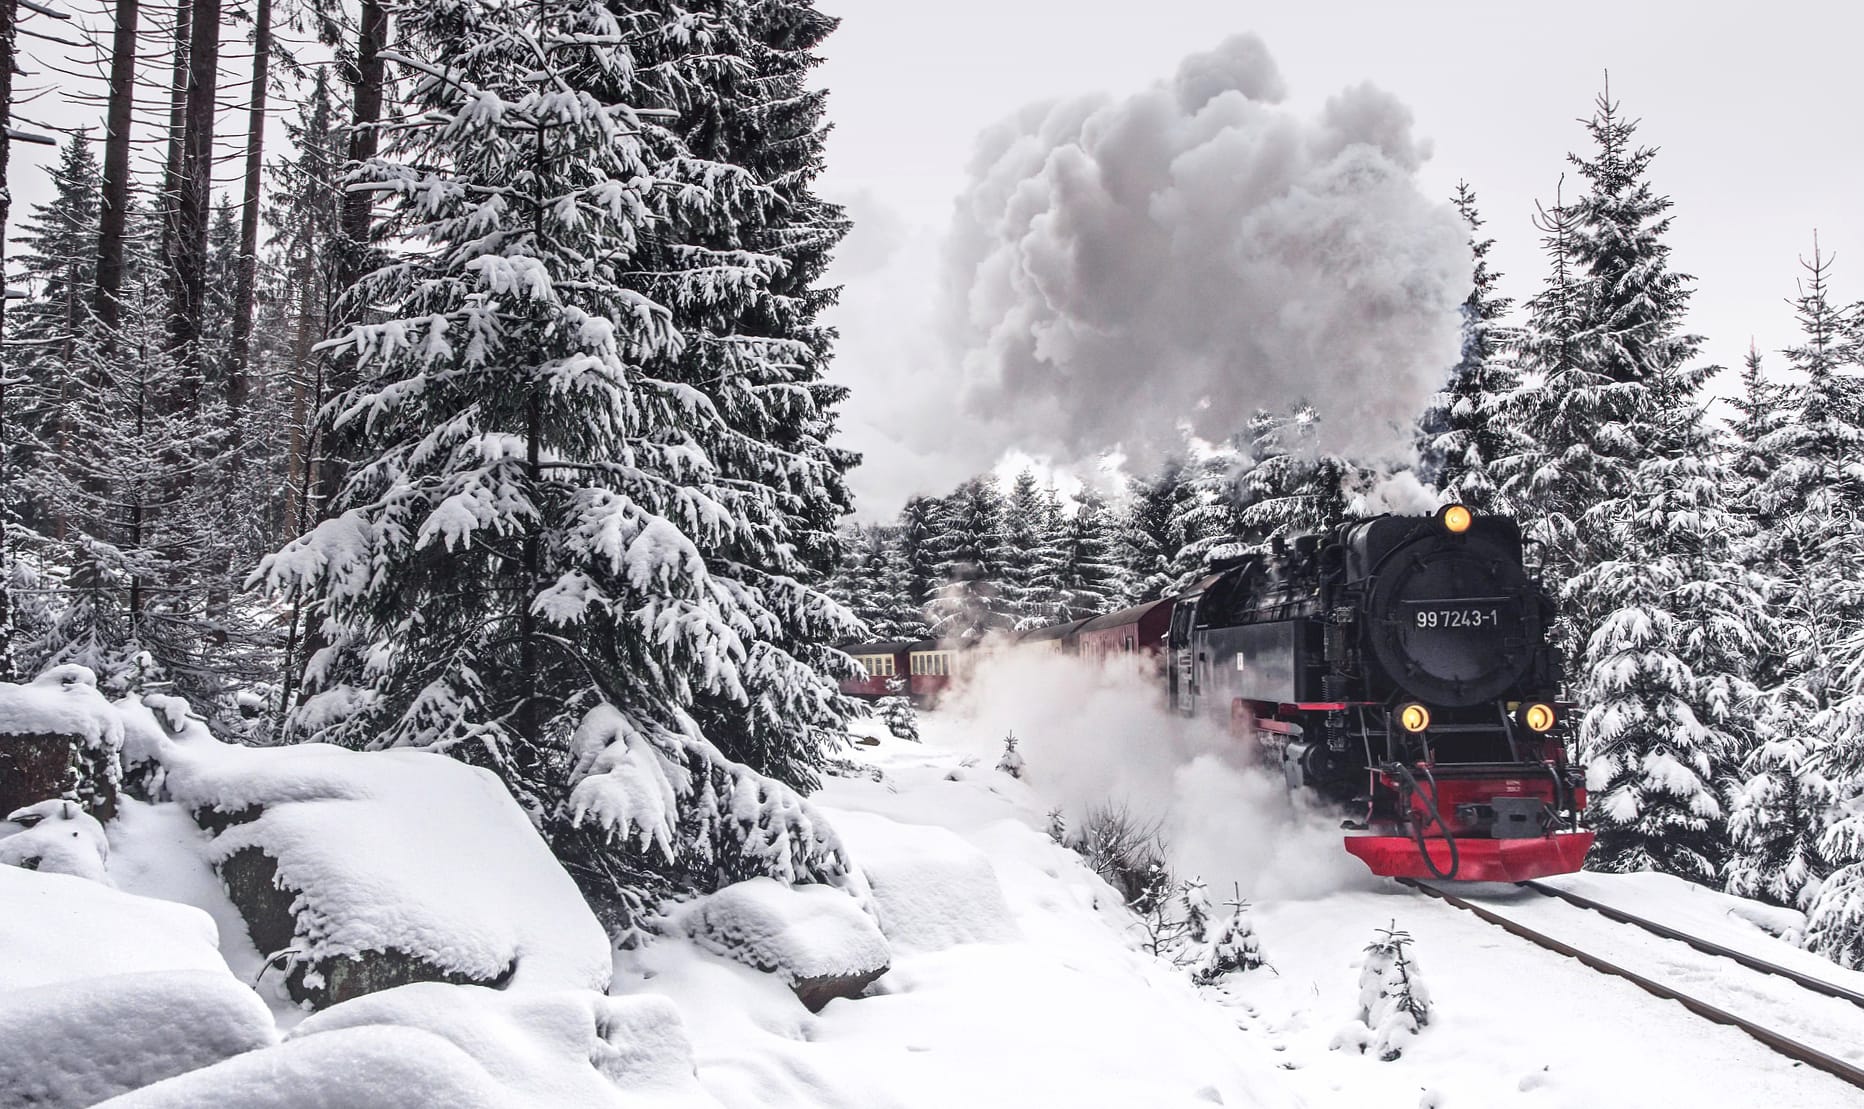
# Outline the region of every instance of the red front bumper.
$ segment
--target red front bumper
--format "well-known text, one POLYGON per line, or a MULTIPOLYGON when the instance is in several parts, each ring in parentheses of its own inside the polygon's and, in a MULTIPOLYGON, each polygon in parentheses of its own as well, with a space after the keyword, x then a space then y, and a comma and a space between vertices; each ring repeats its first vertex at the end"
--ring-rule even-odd
POLYGON ((1399 836, 1348 836, 1343 840, 1347 851, 1365 862, 1375 875, 1435 880, 1441 874, 1458 881, 1512 882, 1579 871, 1594 840, 1593 832, 1566 832, 1526 839, 1457 838, 1457 867, 1452 873, 1450 848, 1442 838, 1428 838, 1424 841, 1437 870, 1429 869, 1415 839, 1399 836))

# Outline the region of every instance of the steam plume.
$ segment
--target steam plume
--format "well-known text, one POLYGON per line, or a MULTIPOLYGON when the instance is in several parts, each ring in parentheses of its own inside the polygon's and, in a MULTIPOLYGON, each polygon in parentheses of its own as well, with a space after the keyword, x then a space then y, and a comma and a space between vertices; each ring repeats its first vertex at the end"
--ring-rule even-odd
POLYGON ((1184 429, 1212 441, 1237 431, 1257 407, 1280 411, 1306 400, 1321 417, 1314 449, 1365 459, 1408 455, 1411 424, 1458 356, 1458 308, 1471 278, 1465 231, 1447 204, 1423 195, 1414 179, 1427 147, 1412 134, 1411 112, 1390 95, 1365 84, 1339 93, 1312 119, 1281 106, 1286 87, 1260 38, 1243 34, 1184 61, 1170 80, 1123 100, 1078 99, 1025 109, 981 138, 947 251, 946 329, 960 344, 962 398, 980 447, 993 452, 1010 447, 1076 461, 1117 447, 1141 467, 1181 443, 1184 429))

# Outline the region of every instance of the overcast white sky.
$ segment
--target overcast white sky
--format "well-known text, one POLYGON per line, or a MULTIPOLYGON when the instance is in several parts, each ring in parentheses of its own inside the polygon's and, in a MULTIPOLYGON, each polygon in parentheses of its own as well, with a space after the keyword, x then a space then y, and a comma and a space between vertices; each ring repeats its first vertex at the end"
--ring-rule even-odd
POLYGON ((1654 166, 1655 185, 1674 199, 1673 260, 1699 279, 1692 326, 1708 337, 1710 360, 1736 366, 1752 336, 1765 352, 1794 341, 1790 309, 1797 255, 1810 249, 1812 231, 1840 255, 1835 284, 1846 301, 1864 295, 1864 124, 1864 65, 1857 64, 1864 5, 1847 2, 1704 3, 1573 0, 1559 5, 1431 0, 1250 4, 1227 0, 978 0, 818 0, 844 22, 827 43, 820 80, 830 91, 833 126, 825 191, 850 205, 859 222, 836 273, 848 289, 836 375, 855 389, 843 420, 851 444, 870 458, 854 480, 864 516, 890 516, 908 492, 943 492, 964 477, 973 459, 937 447, 965 417, 907 381, 951 372, 921 317, 938 296, 938 255, 978 132, 1029 102, 1087 93, 1128 94, 1169 76, 1180 59, 1242 31, 1261 34, 1289 86, 1288 106, 1309 113, 1346 87, 1370 81, 1408 104, 1434 155, 1418 174, 1424 188, 1446 196, 1459 177, 1476 187, 1510 295, 1531 296, 1542 272, 1530 218, 1537 197, 1550 202, 1568 150, 1584 149, 1581 124, 1608 68, 1614 97, 1642 123, 1639 139, 1662 150, 1654 166))

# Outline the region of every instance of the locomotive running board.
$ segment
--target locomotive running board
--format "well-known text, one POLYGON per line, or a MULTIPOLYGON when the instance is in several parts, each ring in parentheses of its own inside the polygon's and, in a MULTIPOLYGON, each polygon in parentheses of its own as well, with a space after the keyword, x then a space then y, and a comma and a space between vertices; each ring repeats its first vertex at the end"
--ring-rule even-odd
POLYGON ((1442 837, 1424 840, 1436 869, 1429 868, 1416 840, 1402 836, 1349 836, 1344 839, 1345 850, 1365 863, 1375 876, 1464 881, 1515 882, 1579 871, 1594 840, 1593 832, 1568 832, 1527 839, 1458 838, 1456 842, 1456 868, 1453 873, 1450 847, 1442 837))

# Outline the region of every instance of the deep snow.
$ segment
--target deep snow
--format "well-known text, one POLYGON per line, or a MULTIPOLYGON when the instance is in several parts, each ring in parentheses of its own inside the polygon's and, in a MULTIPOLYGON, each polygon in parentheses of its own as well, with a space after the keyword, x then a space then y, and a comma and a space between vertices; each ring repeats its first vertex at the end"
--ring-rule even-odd
MULTIPOLYGON (((614 954, 613 997, 575 988, 508 991, 424 983, 365 997, 308 1017, 282 1000, 210 866, 216 847, 176 803, 126 803, 108 828, 107 881, 0 868, 0 1025, 0 1073, 73 1091, 109 1092, 176 1074, 123 1097, 122 1105, 260 1104, 794 1106, 1397 1106, 1856 1105, 1856 1091, 1757 1044, 1404 888, 1356 872, 1331 831, 1204 737, 1175 736, 1097 693, 1077 703, 1073 723, 999 718, 1055 712, 1054 698, 1035 693, 1024 706, 924 716, 924 745, 893 739, 879 721, 863 721, 854 774, 830 779, 813 801, 865 876, 871 897, 818 886, 797 897, 740 889, 681 908, 658 939, 614 954), (1166 833, 1180 836, 1219 905, 1237 888, 1256 897, 1251 920, 1271 965, 1197 988, 1186 971, 1142 951, 1135 918, 1076 854, 1049 838, 1050 809, 1080 805, 1097 787, 1135 803, 1170 805, 1166 833), (729 913, 735 899, 803 931, 765 934, 773 961, 831 971, 881 955, 865 920, 879 925, 892 967, 861 996, 809 1014, 780 973, 763 973, 679 925, 707 911, 729 913), (1432 1003, 1431 1020, 1393 1062, 1359 1052, 1362 954, 1380 927, 1408 931, 1432 1003), (1025 757, 1020 780, 995 769, 1005 727, 1014 725, 1025 757), (1121 728, 1159 744, 1120 755, 1121 728)), ((1519 890, 1478 891, 1542 928, 1587 944, 1744 1014, 1806 1035, 1829 1052, 1864 1062, 1864 1013, 1519 890)), ((1797 916, 1656 875, 1572 875, 1561 884, 1837 982, 1864 982, 1776 937, 1799 926, 1797 916)), ((172 761, 170 787, 190 798, 320 805, 359 799, 345 755, 310 753, 317 773, 248 779, 236 766, 273 753, 213 755, 214 767, 172 761)), ((433 859, 375 850, 345 835, 320 856, 339 885, 353 863, 360 890, 398 881, 432 896, 433 859)), ((192 724, 147 713, 127 730, 135 750, 193 745, 192 724)), ((531 919, 538 906, 473 899, 473 918, 531 919)), ((465 854, 480 840, 437 837, 426 850, 465 854)), ((396 778, 439 763, 386 759, 396 778)), ((554 943, 551 929, 530 929, 518 944, 554 943)), ((480 807, 440 814, 450 828, 480 807)))

